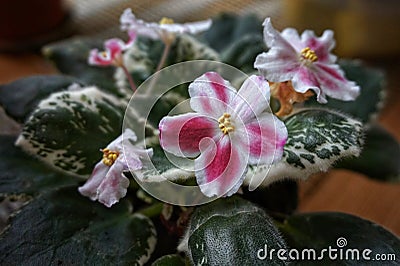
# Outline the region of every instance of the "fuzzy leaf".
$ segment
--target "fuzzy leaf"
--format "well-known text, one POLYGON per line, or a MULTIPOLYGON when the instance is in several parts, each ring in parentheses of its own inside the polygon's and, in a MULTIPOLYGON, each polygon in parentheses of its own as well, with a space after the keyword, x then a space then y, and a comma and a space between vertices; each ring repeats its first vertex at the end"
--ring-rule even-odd
POLYGON ((400 261, 400 239, 380 226, 371 222, 352 215, 334 212, 320 212, 316 213, 300 214, 289 217, 279 228, 287 240, 290 248, 299 250, 300 254, 303 249, 315 249, 318 258, 321 254, 321 250, 331 248, 337 250, 331 254, 336 254, 337 258, 331 261, 327 252, 325 252, 323 258, 319 260, 315 260, 311 259, 303 261, 296 260, 295 265, 376 265, 383 265, 383 262, 374 261, 376 254, 393 254, 396 259, 384 261, 384 265, 399 265, 400 261), (369 248, 372 252, 368 255, 372 261, 367 261, 362 258, 362 251, 369 248), (347 251, 357 248, 360 260, 351 259, 353 255, 347 251), (343 251, 343 257, 347 253, 350 259, 339 259, 340 253, 339 249, 343 251))
POLYGON ((185 266, 185 260, 180 256, 176 254, 171 254, 173 255, 166 255, 158 259, 152 263, 152 266, 185 266))
POLYGON ((359 157, 357 158, 349 158, 341 162, 335 167, 348 169, 360 172, 371 178, 382 181, 399 182, 400 180, 400 146, 396 139, 382 127, 376 125, 367 129, 366 132, 365 145, 359 157))
POLYGON ((354 81, 361 87, 360 94, 355 101, 342 101, 330 98, 328 99, 328 103, 322 105, 317 103, 315 99, 311 99, 305 103, 308 106, 317 106, 330 109, 335 109, 348 114, 360 120, 364 123, 368 123, 375 118, 382 107, 385 96, 385 74, 380 70, 364 66, 360 61, 342 60, 338 63, 344 71, 347 79, 354 81))
MULTIPOLYGON (((127 50, 124 55, 124 61, 127 68, 139 85, 142 82, 155 72, 163 51, 164 47, 163 43, 158 40, 152 40, 145 38, 138 38, 132 48, 127 50)), ((187 35, 178 35, 170 50, 169 55, 164 66, 164 67, 185 61, 198 60, 219 60, 219 56, 215 51, 191 36, 187 35)), ((116 76, 118 86, 122 88, 127 87, 127 81, 125 75, 121 69, 117 69, 116 76)), ((187 94, 187 87, 184 94, 187 94)), ((188 71, 192 71, 189 68, 188 71)), ((175 77, 171 77, 172 80, 175 77)))
POLYGON ((221 55, 222 61, 228 64, 238 68, 246 73, 250 73, 255 71, 254 66, 254 62, 257 55, 265 51, 266 49, 264 42, 263 37, 258 34, 247 34, 242 37, 228 46, 223 50, 221 55))
POLYGON ((105 207, 97 203, 92 202, 79 194, 75 186, 46 193, 34 200, 17 213, 11 220, 11 225, 0 235, 0 265, 40 265, 44 263, 50 265, 143 265, 149 258, 154 249, 156 241, 156 234, 154 226, 150 219, 142 215, 131 213, 131 205, 126 201, 121 202, 111 209, 105 207))
POLYGON ((140 171, 136 172, 136 175, 141 181, 159 182, 163 181, 164 179, 172 181, 184 181, 189 178, 194 177, 194 161, 187 159, 183 159, 177 162, 185 162, 185 164, 179 167, 170 162, 171 158, 178 160, 181 158, 168 154, 169 158, 166 156, 166 152, 158 144, 153 146, 152 147, 153 151, 153 155, 151 159, 151 163, 144 162, 143 168, 140 171))
POLYGON ((263 178, 262 185, 268 185, 275 181, 285 178, 306 179, 312 174, 323 171, 327 171, 335 162, 346 157, 359 156, 363 142, 363 131, 362 124, 358 121, 336 112, 323 109, 305 109, 291 116, 284 121, 288 131, 288 139, 284 149, 283 159, 270 168, 264 164, 257 167, 250 167, 247 176, 247 182, 255 182, 259 183, 263 178))
POLYGON ((80 175, 85 175, 90 173, 94 164, 102 158, 99 149, 103 148, 120 134, 125 103, 115 97, 105 93, 94 87, 88 87, 80 90, 60 92, 52 94, 46 99, 40 102, 37 109, 33 112, 26 122, 20 135, 16 142, 23 150, 37 157, 49 165, 68 173, 80 175))
MULTIPOLYGON (((194 212, 185 238, 188 244, 188 255, 194 265, 258 265, 266 263, 258 258, 258 251, 263 248, 267 244, 269 248, 276 248, 274 249, 286 248, 286 244, 273 223, 271 219, 262 209, 255 205, 238 197, 232 197, 225 199, 220 199, 209 204, 197 208, 194 212)), ((285 265, 286 263, 278 260, 268 261, 275 265, 285 265)))
POLYGON ((90 66, 88 63, 88 58, 90 50, 97 47, 99 50, 103 50, 103 40, 86 38, 74 38, 50 44, 44 47, 42 50, 44 56, 54 62, 59 71, 62 73, 73 76, 80 79, 84 83, 88 85, 95 85, 104 90, 118 96, 123 96, 128 92, 124 91, 118 90, 116 86, 113 78, 115 70, 113 67, 108 67, 90 66))
POLYGON ((259 205, 265 209, 267 213, 274 217, 275 214, 279 215, 284 214, 291 214, 296 211, 298 204, 298 185, 296 181, 290 180, 282 180, 284 181, 274 183, 269 186, 259 188, 253 191, 249 191, 247 187, 242 187, 243 193, 241 197, 259 205))
POLYGON ((253 35, 258 35, 262 37, 262 21, 254 15, 239 16, 232 14, 224 13, 219 16, 213 19, 213 23, 210 29, 203 34, 204 40, 208 45, 214 49, 220 52, 226 50, 228 46, 232 45, 239 40, 244 36, 248 34, 253 35))
POLYGON ((13 136, 4 136, 0 135, 0 194, 18 194, 22 193, 31 195, 49 189, 68 185, 77 184, 79 180, 75 178, 56 172, 37 160, 29 156, 14 145, 15 137, 13 136))
POLYGON ((77 79, 69 76, 57 75, 39 75, 35 76, 32 76, 19 79, 4 85, 0 85, 0 104, 9 116, 21 123, 25 121, 27 117, 36 107, 39 102, 40 101, 48 96, 52 93, 64 90, 72 84, 75 83, 79 83, 77 79))

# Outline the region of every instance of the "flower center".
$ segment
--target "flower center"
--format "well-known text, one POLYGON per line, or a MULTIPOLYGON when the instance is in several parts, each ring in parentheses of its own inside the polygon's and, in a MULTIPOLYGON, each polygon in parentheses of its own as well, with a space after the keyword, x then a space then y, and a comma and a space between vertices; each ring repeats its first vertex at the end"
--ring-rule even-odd
POLYGON ((118 158, 119 154, 119 152, 117 151, 113 151, 107 148, 101 150, 103 153, 103 157, 102 161, 106 166, 110 166, 114 164, 115 160, 118 158))
POLYGON ((316 55, 315 51, 309 48, 309 47, 305 47, 307 48, 302 49, 300 54, 301 58, 302 59, 307 61, 308 62, 312 63, 318 60, 318 56, 316 55))
POLYGON ((234 126, 232 124, 230 119, 231 115, 227 113, 225 113, 218 119, 219 125, 219 127, 223 133, 224 134, 228 134, 230 132, 234 131, 234 126))
POLYGON ((173 24, 174 22, 174 20, 170 18, 164 17, 159 21, 159 24, 163 25, 164 24, 173 24))

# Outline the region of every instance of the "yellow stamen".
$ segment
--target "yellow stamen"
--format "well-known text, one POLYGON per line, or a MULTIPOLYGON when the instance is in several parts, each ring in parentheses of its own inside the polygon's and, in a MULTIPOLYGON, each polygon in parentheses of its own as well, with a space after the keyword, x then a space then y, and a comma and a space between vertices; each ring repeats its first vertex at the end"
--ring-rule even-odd
POLYGON ((159 21, 159 24, 173 24, 174 22, 174 20, 170 18, 164 17, 159 21))
POLYGON ((307 48, 302 49, 300 54, 301 58, 309 62, 314 62, 318 60, 318 56, 316 55, 315 51, 309 48, 309 47, 305 47, 307 48))
POLYGON ((230 132, 234 131, 235 128, 234 127, 231 123, 230 116, 231 118, 230 114, 226 113, 224 113, 218 120, 219 123, 219 127, 223 133, 224 134, 228 134, 230 132))
POLYGON ((111 151, 110 149, 106 148, 101 150, 103 153, 103 157, 102 161, 106 166, 110 166, 114 164, 114 163, 118 157, 119 156, 119 152, 117 151, 111 151))
POLYGON ((107 52, 106 51, 102 51, 101 53, 100 51, 100 55, 104 57, 107 57, 107 52))

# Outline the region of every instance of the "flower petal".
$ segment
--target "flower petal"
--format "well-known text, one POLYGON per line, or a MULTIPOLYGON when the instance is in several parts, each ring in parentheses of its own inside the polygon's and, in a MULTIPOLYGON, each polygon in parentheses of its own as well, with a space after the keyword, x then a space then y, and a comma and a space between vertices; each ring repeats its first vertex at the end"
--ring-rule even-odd
POLYGON ((212 72, 208 72, 203 75, 195 80, 189 85, 190 105, 193 110, 200 113, 217 119, 224 113, 234 97, 237 92, 231 85, 228 81, 224 80, 218 73, 212 72))
POLYGON ((330 64, 335 62, 337 57, 329 52, 335 47, 335 41, 333 38, 333 31, 329 30, 325 30, 321 37, 316 37, 313 31, 307 30, 302 33, 301 38, 303 45, 299 51, 304 48, 308 47, 314 51, 318 57, 318 62, 323 63, 330 64))
POLYGON ((242 85, 236 96, 233 100, 231 105, 234 110, 234 113, 244 122, 248 121, 261 113, 266 110, 269 110, 269 106, 270 90, 268 82, 264 78, 260 76, 253 75, 246 79, 242 85))
POLYGON ((120 162, 116 161, 110 168, 104 179, 101 183, 97 190, 99 202, 103 203, 105 206, 110 207, 117 202, 126 195, 128 186, 129 186, 129 180, 121 173, 124 169, 124 164, 120 162))
POLYGON ((104 178, 109 170, 110 167, 105 165, 101 160, 99 163, 97 163, 90 177, 83 186, 79 187, 78 189, 80 193, 84 196, 89 197, 92 201, 97 200, 98 197, 97 190, 104 178))
MULTIPOLYGON (((198 184, 202 193, 209 197, 216 196, 229 196, 235 193, 242 184, 247 170, 247 154, 240 151, 234 144, 232 145, 229 135, 224 135, 221 139, 212 145, 208 144, 206 149, 202 151, 201 155, 195 159, 195 173, 198 184)), ((208 142, 213 140, 207 139, 208 142)))
MULTIPOLYGON (((266 18, 263 24, 264 28, 264 40, 268 47, 270 48, 268 52, 259 54, 256 58, 254 65, 267 80, 274 82, 281 82, 290 80, 294 75, 296 70, 300 65, 298 58, 298 51, 277 31, 273 27, 270 18, 266 18)), ((297 31, 292 30, 287 30, 284 37, 291 39, 298 39, 297 31)))
POLYGON ((112 64, 113 62, 110 53, 104 52, 99 52, 99 50, 97 49, 92 49, 89 54, 88 60, 88 64, 90 65, 107 66, 112 64))
POLYGON ((249 151, 249 155, 248 164, 254 165, 261 164, 271 164, 281 159, 283 152, 283 148, 287 140, 288 134, 285 124, 274 115, 270 113, 263 113, 245 125, 245 128, 240 128, 236 134, 234 134, 233 140, 240 150, 245 151, 249 151))
POLYGON ((110 53, 110 56, 112 60, 114 60, 116 56, 122 53, 122 51, 126 49, 126 45, 122 40, 115 38, 111 39, 110 39, 105 42, 104 46, 106 49, 106 51, 110 53))
POLYGON ((206 137, 212 138, 218 134, 222 134, 218 127, 217 121, 206 116, 195 113, 187 113, 182 115, 164 117, 160 122, 159 126, 160 134, 160 144, 163 149, 177 156, 184 157, 194 157, 198 155, 200 151, 199 148, 199 144, 202 139, 206 137))
POLYGON ((134 32, 139 35, 145 36, 155 40, 160 38, 160 31, 159 24, 155 23, 148 23, 142 20, 136 18, 131 9, 129 7, 127 10, 126 8, 120 18, 121 29, 125 31, 128 31, 129 36, 133 35, 133 31, 134 32))
MULTIPOLYGON (((337 64, 333 64, 329 65, 317 63, 315 68, 316 76, 320 84, 321 89, 324 95, 321 95, 320 98, 325 98, 325 94, 333 98, 338 99, 345 101, 350 101, 356 99, 360 92, 360 87, 356 85, 356 83, 352 81, 348 81, 344 76, 343 72, 337 64)), ((320 103, 321 99, 317 98, 320 103)))
POLYGON ((318 101, 322 103, 326 103, 327 102, 325 97, 319 86, 320 86, 319 82, 315 75, 315 74, 310 68, 304 67, 300 67, 294 76, 292 80, 292 85, 295 91, 299 92, 300 93, 304 93, 308 90, 310 89, 314 91, 316 93, 318 101))
POLYGON ((121 152, 122 154, 123 150, 122 145, 130 142, 127 142, 127 140, 134 142, 137 140, 137 137, 135 133, 130 128, 126 128, 124 132, 114 140, 110 143, 107 146, 108 149, 121 152))
POLYGON ((143 161, 148 161, 152 159, 150 159, 153 155, 153 150, 152 148, 148 149, 146 149, 132 145, 124 145, 124 148, 123 157, 120 159, 123 160, 124 164, 128 166, 129 170, 133 171, 141 169, 143 165, 143 161))
POLYGON ((162 24, 158 26, 164 30, 174 33, 186 33, 195 34, 206 31, 210 28, 212 24, 212 20, 208 18, 208 20, 193 22, 186 23, 182 24, 172 23, 174 24, 162 24))
MULTIPOLYGON (((304 48, 304 46, 296 29, 292 28, 285 28, 280 34, 296 51, 299 51, 304 48)), ((272 28, 272 25, 271 26, 272 28)))

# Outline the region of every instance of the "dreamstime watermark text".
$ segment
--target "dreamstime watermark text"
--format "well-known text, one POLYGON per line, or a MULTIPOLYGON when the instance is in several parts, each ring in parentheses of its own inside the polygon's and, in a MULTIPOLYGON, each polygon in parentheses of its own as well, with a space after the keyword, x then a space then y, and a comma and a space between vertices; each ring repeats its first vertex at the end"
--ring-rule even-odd
POLYGON ((396 254, 392 253, 374 253, 373 250, 366 248, 367 249, 346 248, 347 244, 347 239, 343 237, 339 237, 336 242, 336 246, 329 246, 320 250, 312 249, 314 248, 294 249, 269 249, 266 243, 264 247, 257 250, 257 258, 261 260, 268 260, 275 261, 276 259, 284 261, 314 261, 329 260, 333 261, 337 260, 348 261, 396 261, 396 254))

